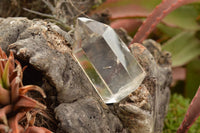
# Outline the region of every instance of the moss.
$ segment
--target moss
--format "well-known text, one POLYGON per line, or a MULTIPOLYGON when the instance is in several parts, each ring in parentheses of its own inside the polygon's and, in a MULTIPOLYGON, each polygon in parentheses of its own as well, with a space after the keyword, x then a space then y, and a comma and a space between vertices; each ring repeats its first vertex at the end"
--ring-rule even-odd
MULTIPOLYGON (((190 99, 187 99, 182 96, 178 94, 173 94, 170 100, 169 108, 168 113, 165 119, 164 124, 165 124, 164 127, 163 133, 172 133, 176 132, 179 126, 182 122, 183 120, 190 103, 190 99)), ((200 118, 198 118, 189 130, 188 133, 200 133, 200 118)))

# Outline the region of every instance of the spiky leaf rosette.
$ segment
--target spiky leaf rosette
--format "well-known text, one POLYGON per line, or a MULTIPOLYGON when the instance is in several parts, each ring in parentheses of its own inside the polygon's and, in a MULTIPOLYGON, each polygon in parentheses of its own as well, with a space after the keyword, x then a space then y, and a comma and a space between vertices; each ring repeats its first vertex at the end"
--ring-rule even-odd
MULTIPOLYGON (((16 59, 15 61, 12 51, 10 53, 9 57, 4 53, 0 47, 0 132, 3 133, 19 133, 23 132, 30 133, 33 131, 36 133, 40 133, 42 131, 46 133, 50 133, 49 129, 35 127, 33 121, 30 127, 28 122, 26 126, 26 129, 22 126, 19 123, 20 120, 25 117, 28 112, 30 111, 34 112, 37 109, 46 109, 46 106, 31 98, 26 95, 27 92, 32 90, 37 91, 45 98, 46 96, 44 92, 40 87, 33 85, 31 85, 23 86, 22 81, 23 76, 22 78, 23 73, 21 65, 16 59)), ((35 120, 35 116, 31 118, 35 120)))

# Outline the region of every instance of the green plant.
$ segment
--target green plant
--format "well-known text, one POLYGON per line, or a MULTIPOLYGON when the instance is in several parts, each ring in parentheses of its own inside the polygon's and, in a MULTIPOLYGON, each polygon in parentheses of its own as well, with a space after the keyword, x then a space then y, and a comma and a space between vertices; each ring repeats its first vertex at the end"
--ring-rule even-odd
MULTIPOLYGON (((147 18, 141 26, 138 31, 135 35, 130 45, 129 44, 130 48, 132 44, 137 43, 142 43, 142 41, 148 37, 148 36, 153 30, 158 23, 169 13, 182 5, 198 1, 200 0, 163 0, 161 4, 159 4, 147 18)), ((199 88, 196 93, 196 94, 190 104, 186 114, 183 121, 177 131, 177 133, 186 133, 194 122, 200 115, 200 88, 199 88)))
POLYGON ((156 7, 153 11, 147 18, 144 22, 140 27, 134 37, 131 43, 142 43, 142 41, 148 37, 150 33, 154 30, 157 24, 168 14, 177 8, 183 5, 195 2, 200 0, 163 0, 162 3, 157 6, 156 7))
MULTIPOLYGON (((173 94, 171 97, 169 106, 168 113, 166 117, 164 122, 165 124, 163 131, 163 133, 172 133, 176 132, 179 126, 184 118, 185 112, 186 112, 191 100, 187 98, 185 98, 179 94, 173 94)), ((200 122, 200 118, 198 118, 196 122, 194 124, 189 130, 188 133, 196 133, 200 132, 200 127, 199 129, 200 122)))
POLYGON ((200 86, 196 93, 189 106, 186 114, 183 120, 183 121, 179 127, 177 131, 177 133, 187 133, 189 129, 194 123, 200 115, 200 107, 199 109, 200 105, 200 86))
POLYGON ((38 86, 32 85, 23 86, 22 82, 23 72, 23 71, 20 64, 16 59, 15 61, 12 51, 10 52, 10 56, 7 58, 6 54, 3 52, 1 48, 0 49, 0 132, 3 133, 48 133, 52 132, 45 128, 41 127, 35 127, 34 124, 36 117, 37 112, 42 109, 43 111, 46 107, 46 106, 31 98, 26 95, 27 92, 32 90, 37 91, 45 98, 46 96, 42 89, 38 86), (26 117, 26 122, 21 123, 23 122, 26 117))
MULTIPOLYGON (((175 32, 172 30, 170 32, 173 31, 174 33, 169 36, 173 39, 171 39, 164 44, 163 49, 168 50, 173 53, 172 54, 173 63, 172 65, 177 67, 178 66, 184 65, 196 57, 200 56, 200 42, 198 36, 199 32, 196 30, 200 28, 198 25, 194 25, 198 22, 192 24, 191 28, 193 31, 184 30, 178 26, 179 30, 175 32), (174 48, 178 46, 178 49, 174 48)), ((133 44, 135 43, 142 43, 156 27, 158 23, 162 21, 164 17, 168 15, 171 12, 183 5, 195 2, 199 2, 200 0, 162 0, 162 1, 148 16, 141 26, 140 26, 133 39, 129 45, 130 49, 133 44)), ((186 114, 182 123, 178 129, 177 133, 186 133, 190 127, 198 117, 200 114, 200 88, 199 88, 188 109, 187 114, 186 114)), ((111 19, 124 19, 124 21, 119 21, 118 24, 112 25, 112 23, 111 22, 111 26, 118 28, 118 26, 123 26, 119 24, 121 23, 133 23, 136 27, 138 24, 134 21, 130 21, 129 18, 133 19, 133 18, 138 21, 138 18, 146 17, 148 15, 144 14, 148 11, 147 10, 141 13, 141 9, 135 7, 137 13, 133 12, 128 14, 128 12, 127 11, 125 15, 123 15, 118 12, 118 18, 116 17, 117 16, 113 17, 115 15, 111 15, 111 19), (139 11, 141 14, 138 13, 139 11)), ((138 2, 134 1, 135 3, 140 4, 146 0, 143 0, 138 2)), ((199 8, 196 8, 195 11, 199 12, 199 8)), ((176 28, 178 27, 174 25, 170 27, 176 28)), ((162 28, 166 31, 165 32, 170 29, 162 28)), ((111 1, 108 1, 107 4, 112 3, 111 1)), ((200 16, 196 16, 198 21, 200 16)), ((116 0, 116 2, 120 2, 120 0, 116 0)), ((192 15, 190 14, 192 17, 195 12, 193 12, 192 15)), ((184 23, 185 20, 184 20, 180 23, 184 23)), ((130 9, 134 11, 134 8, 130 9)), ((172 19, 176 20, 176 17, 172 19)), ((122 10, 122 14, 123 12, 125 10, 122 10)), ((199 80, 197 79, 192 79, 195 80, 199 80)), ((125 1, 128 2, 128 0, 125 1)), ((184 13, 187 14, 187 12, 184 13)), ((185 19, 187 18, 182 18, 185 19)))

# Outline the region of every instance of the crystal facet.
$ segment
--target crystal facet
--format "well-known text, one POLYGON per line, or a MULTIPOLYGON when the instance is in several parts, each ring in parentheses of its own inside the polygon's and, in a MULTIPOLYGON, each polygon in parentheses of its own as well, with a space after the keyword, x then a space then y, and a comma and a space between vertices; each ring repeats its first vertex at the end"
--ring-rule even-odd
POLYGON ((136 89, 137 89, 143 80, 146 74, 142 68, 138 63, 135 58, 130 52, 127 46, 122 41, 111 27, 105 24, 86 18, 80 17, 77 21, 75 33, 75 43, 73 49, 73 54, 76 59, 81 67, 96 90, 99 95, 105 103, 114 103, 118 102, 127 96, 136 89))

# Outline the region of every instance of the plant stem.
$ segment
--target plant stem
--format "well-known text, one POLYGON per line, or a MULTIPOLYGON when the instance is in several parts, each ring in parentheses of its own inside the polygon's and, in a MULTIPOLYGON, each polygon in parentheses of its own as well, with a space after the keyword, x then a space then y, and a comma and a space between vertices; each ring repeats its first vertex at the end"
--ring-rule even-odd
POLYGON ((183 5, 188 4, 194 2, 200 1, 200 0, 163 0, 153 11, 147 18, 143 23, 142 25, 137 32, 134 37, 130 45, 134 43, 142 43, 142 41, 146 39, 150 33, 154 30, 156 26, 164 17, 177 8, 183 5))
POLYGON ((190 105, 189 106, 189 107, 182 123, 179 128, 178 127, 177 133, 187 133, 187 132, 192 125, 195 121, 200 115, 200 86, 199 88, 196 93, 196 94, 193 99, 190 105))

